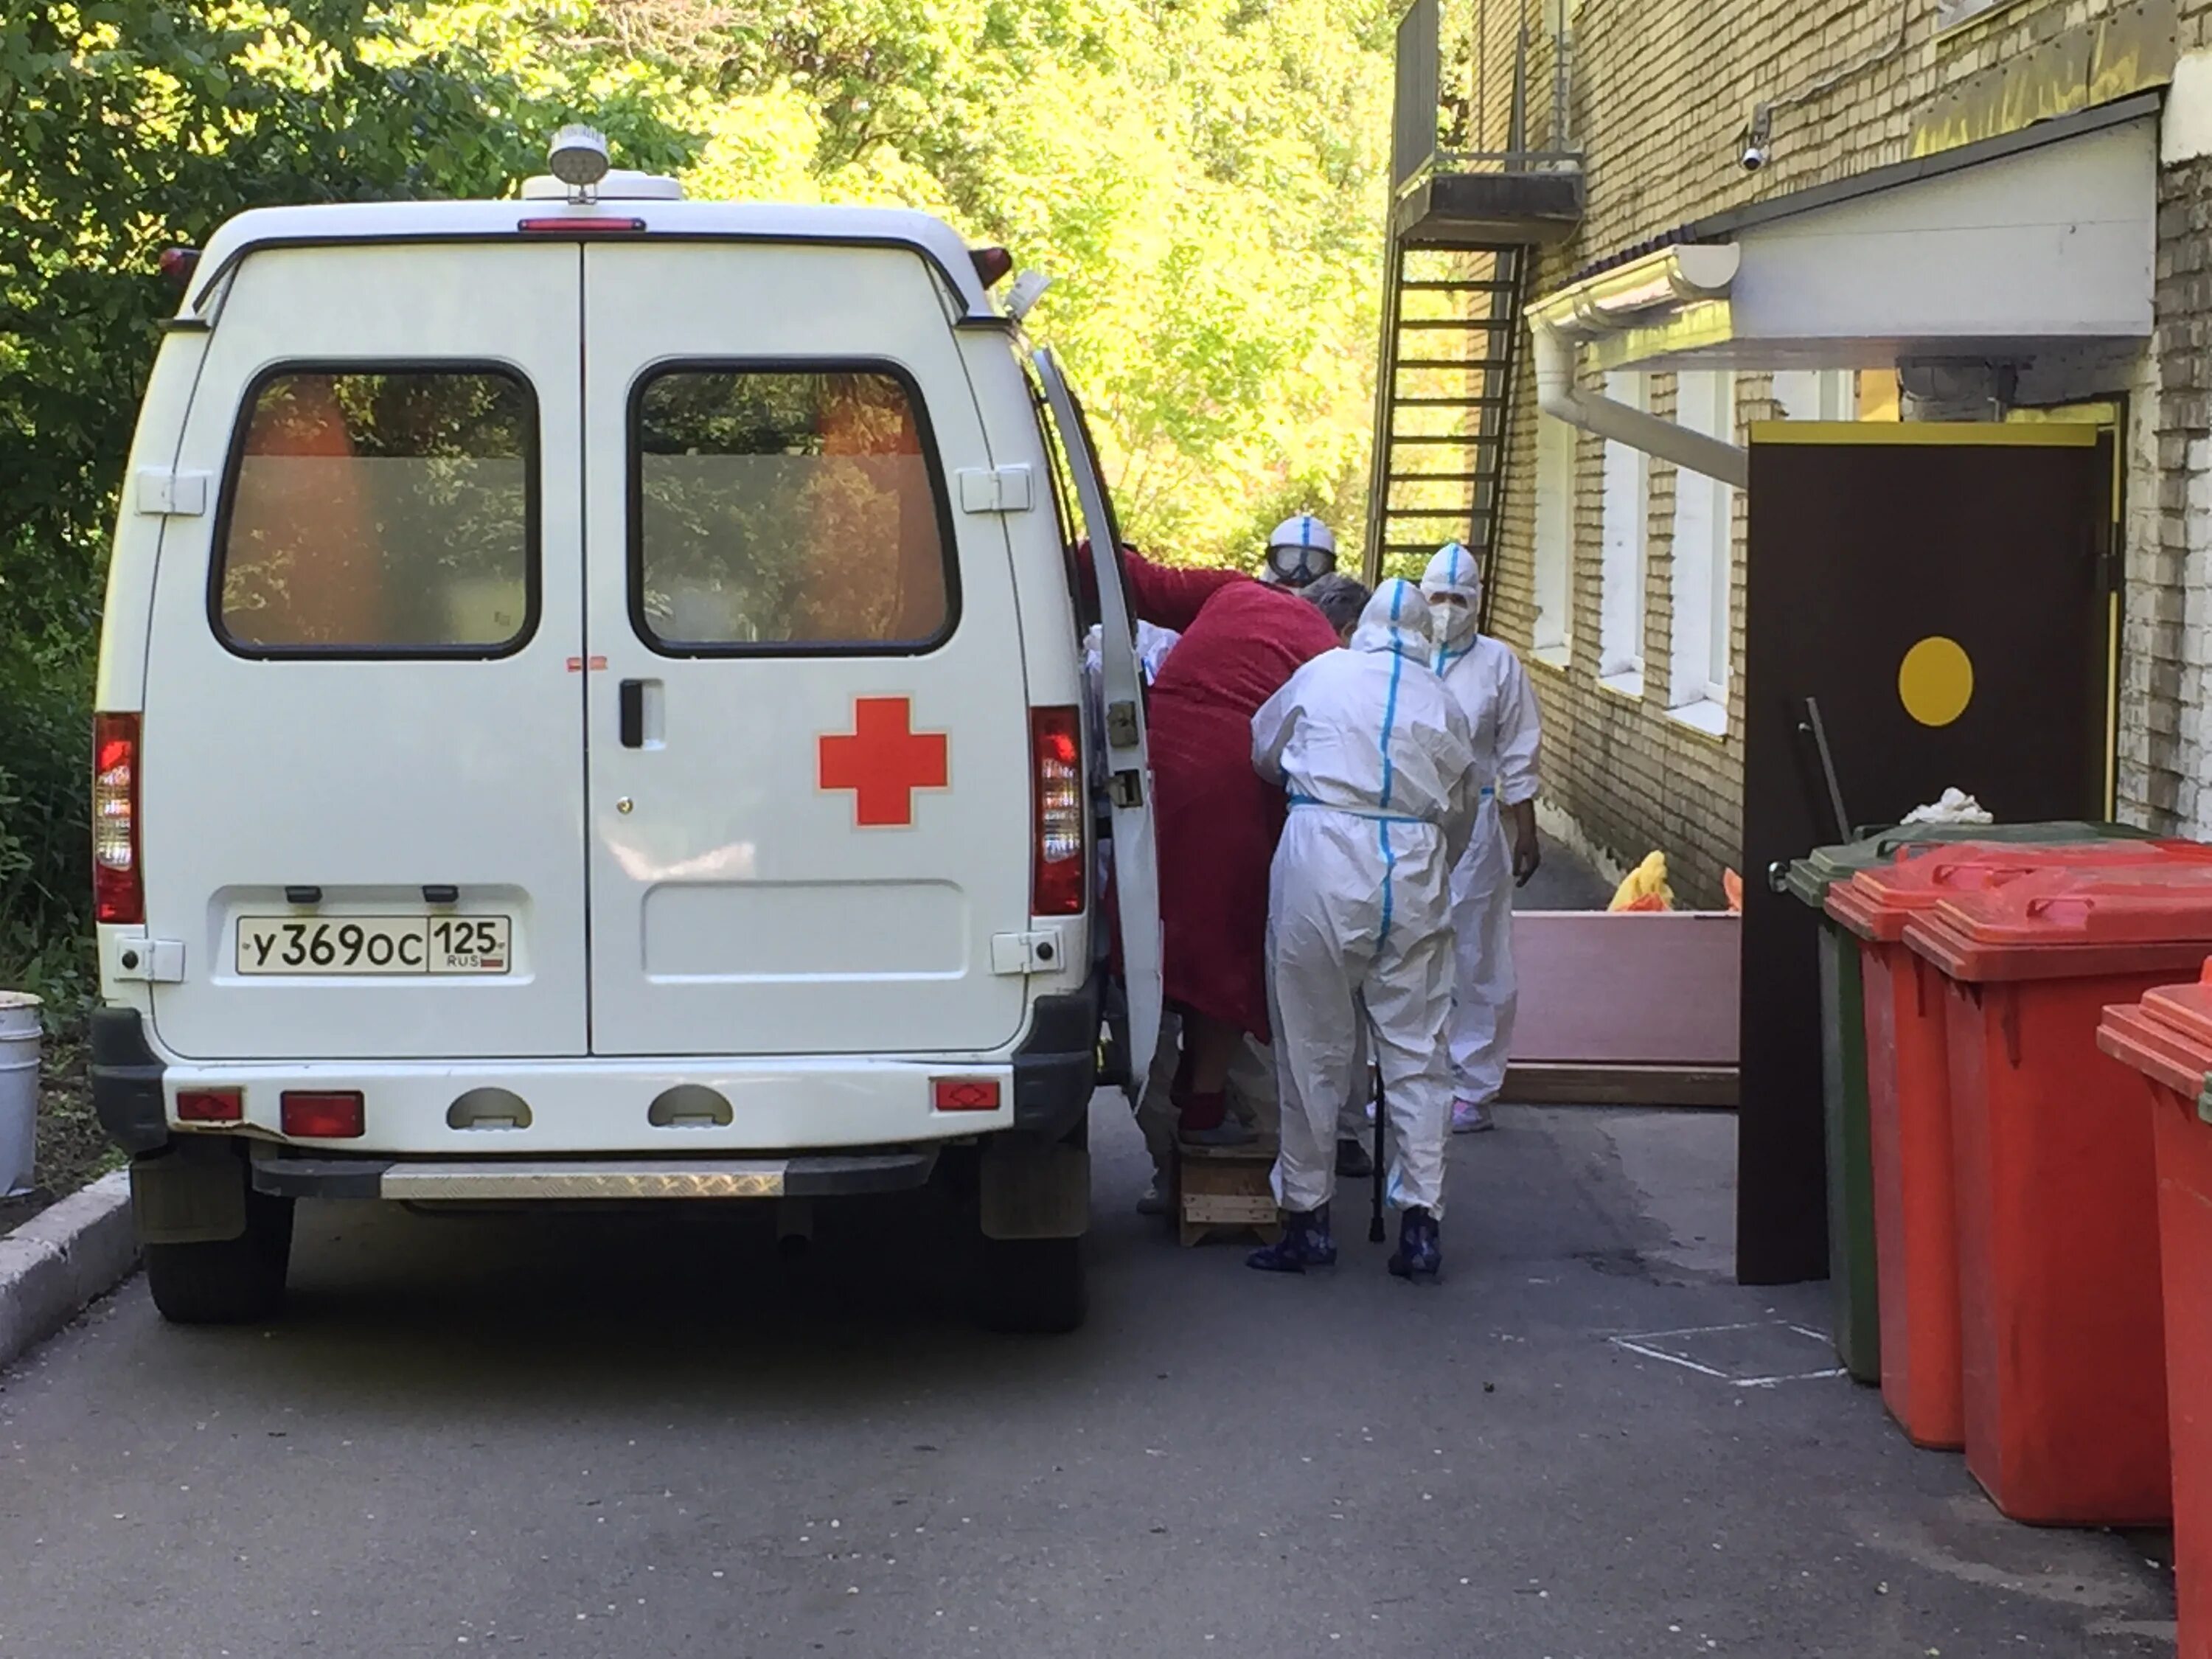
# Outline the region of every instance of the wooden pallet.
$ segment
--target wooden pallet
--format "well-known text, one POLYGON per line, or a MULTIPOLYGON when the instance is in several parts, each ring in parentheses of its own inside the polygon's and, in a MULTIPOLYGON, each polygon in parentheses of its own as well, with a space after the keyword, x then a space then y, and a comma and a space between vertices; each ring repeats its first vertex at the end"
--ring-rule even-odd
POLYGON ((1277 1242, 1281 1236, 1280 1218, 1269 1180, 1278 1148, 1273 1139, 1261 1139, 1244 1146, 1217 1147, 1177 1143, 1177 1226, 1182 1244, 1188 1248, 1218 1233, 1250 1233, 1267 1244, 1277 1242))

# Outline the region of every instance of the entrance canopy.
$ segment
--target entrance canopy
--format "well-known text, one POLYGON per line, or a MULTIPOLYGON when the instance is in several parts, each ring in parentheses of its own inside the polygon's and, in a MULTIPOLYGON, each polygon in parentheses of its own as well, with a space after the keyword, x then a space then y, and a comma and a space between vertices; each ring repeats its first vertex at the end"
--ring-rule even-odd
POLYGON ((2138 349, 2152 331, 2158 145, 2154 112, 2133 101, 2038 126, 2003 140, 1888 167, 1686 228, 1673 244, 1630 266, 1602 271, 1537 301, 1531 319, 1548 319, 1601 368, 1881 368, 1906 359, 2005 361, 2026 366, 2040 358, 2138 349))

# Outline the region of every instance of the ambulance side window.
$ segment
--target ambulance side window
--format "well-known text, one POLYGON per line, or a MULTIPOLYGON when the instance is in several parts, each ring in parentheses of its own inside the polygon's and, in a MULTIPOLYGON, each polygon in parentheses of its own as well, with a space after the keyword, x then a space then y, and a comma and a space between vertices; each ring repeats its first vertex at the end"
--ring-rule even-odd
POLYGON ((537 609, 537 406, 532 388, 511 370, 478 366, 319 368, 303 365, 267 371, 249 388, 230 455, 210 575, 210 605, 214 629, 229 648, 251 656, 491 657, 519 649, 534 629, 537 609))
POLYGON ((639 635, 659 652, 692 655, 833 650, 893 653, 924 651, 949 636, 957 616, 957 582, 952 534, 936 450, 917 388, 889 366, 676 367, 649 374, 633 393, 631 417, 631 605, 639 635))

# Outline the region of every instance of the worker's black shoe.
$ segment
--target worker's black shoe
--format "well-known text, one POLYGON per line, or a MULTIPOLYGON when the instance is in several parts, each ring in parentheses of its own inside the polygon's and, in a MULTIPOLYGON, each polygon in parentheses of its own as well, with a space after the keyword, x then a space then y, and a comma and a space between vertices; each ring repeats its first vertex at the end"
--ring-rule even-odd
POLYGON ((1440 1274, 1441 1259, 1439 1224, 1431 1212, 1425 1207, 1409 1207, 1402 1213, 1399 1249, 1388 1261, 1388 1270, 1392 1275, 1413 1280, 1434 1279, 1440 1274))
POLYGON ((1278 1243, 1261 1248, 1248 1257, 1248 1267, 1269 1273, 1302 1273, 1310 1267, 1331 1267, 1336 1262, 1337 1252, 1331 1235, 1328 1206, 1325 1205, 1311 1212, 1283 1212, 1283 1236, 1278 1243))
POLYGON ((1373 1164, 1368 1151, 1359 1139, 1344 1136, 1337 1141, 1335 1169, 1338 1178, 1355 1180, 1369 1178, 1373 1173, 1373 1164))

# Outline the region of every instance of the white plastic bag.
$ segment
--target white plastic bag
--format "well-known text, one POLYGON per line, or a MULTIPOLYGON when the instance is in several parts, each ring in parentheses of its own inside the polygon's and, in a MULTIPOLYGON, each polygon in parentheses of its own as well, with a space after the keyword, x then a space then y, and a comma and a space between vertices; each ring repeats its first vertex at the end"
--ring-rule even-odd
POLYGON ((1956 824, 1976 825, 1992 823, 1992 816, 1971 795, 1954 787, 1946 789, 1937 802, 1916 808, 1904 818, 1903 824, 1956 824))

